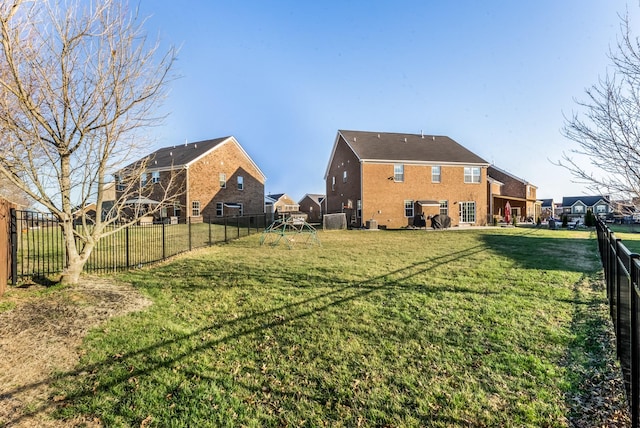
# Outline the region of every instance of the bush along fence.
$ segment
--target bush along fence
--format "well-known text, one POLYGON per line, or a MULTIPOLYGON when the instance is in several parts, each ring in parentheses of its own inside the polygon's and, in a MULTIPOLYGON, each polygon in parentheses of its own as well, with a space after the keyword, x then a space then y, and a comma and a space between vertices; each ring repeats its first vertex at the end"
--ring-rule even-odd
POLYGON ((598 246, 605 274, 607 296, 616 336, 617 357, 619 358, 623 374, 627 398, 630 408, 633 428, 640 428, 640 255, 630 252, 615 235, 602 221, 598 220, 596 226, 598 238, 598 246))
MULTIPOLYGON (((266 214, 258 214, 233 217, 219 217, 194 221, 190 219, 183 223, 173 224, 164 223, 129 226, 121 229, 101 239, 92 252, 84 268, 84 272, 99 273, 120 271, 160 261, 183 252, 224 242, 263 231, 266 227, 266 214)), ((66 253, 61 229, 56 219, 50 215, 28 211, 12 210, 11 221, 12 238, 11 247, 13 265, 11 271, 11 281, 14 285, 23 280, 30 278, 44 277, 61 273, 66 265, 66 253)))

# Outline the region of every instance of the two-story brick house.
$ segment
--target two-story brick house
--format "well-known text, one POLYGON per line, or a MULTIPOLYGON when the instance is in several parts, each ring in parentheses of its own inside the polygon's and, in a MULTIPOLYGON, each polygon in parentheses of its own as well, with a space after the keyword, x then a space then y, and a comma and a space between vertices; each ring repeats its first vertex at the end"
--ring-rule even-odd
POLYGON ((325 195, 317 194, 306 194, 298 203, 300 212, 307 214, 307 221, 310 223, 316 223, 321 221, 324 209, 325 195))
POLYGON ((517 177, 493 165, 488 167, 489 205, 489 211, 496 218, 500 220, 504 217, 504 208, 508 201, 511 208, 511 216, 519 221, 531 220, 535 222, 542 214, 542 201, 537 200, 537 187, 525 180, 517 177))
MULTIPOLYGON (((173 180, 174 188, 172 192, 175 196, 158 212, 156 220, 173 217, 183 220, 200 221, 204 219, 234 215, 255 214, 264 214, 264 186, 266 178, 260 169, 233 136, 228 136, 204 141, 162 148, 145 157, 146 168, 139 179, 148 191, 143 195, 150 200, 166 200, 164 193, 169 180, 173 180)), ((116 176, 116 187, 118 187, 118 176, 116 176)), ((139 164, 141 160, 131 165, 139 164)))
POLYGON ((346 213, 348 223, 354 227, 362 227, 369 221, 375 221, 378 226, 384 228, 399 228, 414 225, 416 216, 442 214, 450 215, 453 225, 471 224, 478 225, 487 224, 487 169, 490 164, 449 137, 417 134, 386 133, 339 130, 336 137, 325 175, 327 213, 346 213))

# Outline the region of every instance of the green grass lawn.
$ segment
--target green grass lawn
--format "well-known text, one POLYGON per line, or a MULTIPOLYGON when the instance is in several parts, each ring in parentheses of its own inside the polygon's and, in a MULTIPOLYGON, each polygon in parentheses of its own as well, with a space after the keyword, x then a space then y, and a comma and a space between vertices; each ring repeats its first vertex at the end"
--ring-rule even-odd
POLYGON ((593 232, 506 228, 502 229, 434 232, 416 231, 362 231, 318 232, 322 246, 259 246, 260 234, 179 257, 170 263, 121 275, 153 299, 154 305, 143 312, 115 319, 89 335, 84 344, 84 355, 76 371, 59 375, 57 396, 65 397, 58 417, 97 417, 107 426, 434 426, 567 426, 578 402, 592 392, 584 389, 586 379, 605 370, 614 351, 598 342, 610 327, 604 292, 598 277, 600 269, 593 232))

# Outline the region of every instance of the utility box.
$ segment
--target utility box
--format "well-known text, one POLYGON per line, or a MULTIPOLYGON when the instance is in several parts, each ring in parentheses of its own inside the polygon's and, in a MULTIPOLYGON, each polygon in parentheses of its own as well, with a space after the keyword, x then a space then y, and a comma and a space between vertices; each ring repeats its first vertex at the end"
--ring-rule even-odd
POLYGON ((376 220, 371 219, 371 220, 366 221, 366 228, 369 229, 373 230, 378 229, 378 224, 376 220))

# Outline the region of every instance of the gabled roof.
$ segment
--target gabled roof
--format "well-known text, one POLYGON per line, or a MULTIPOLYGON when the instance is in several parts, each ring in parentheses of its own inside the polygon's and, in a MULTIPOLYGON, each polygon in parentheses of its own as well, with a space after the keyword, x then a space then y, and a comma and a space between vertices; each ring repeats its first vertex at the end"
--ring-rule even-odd
POLYGON ((489 163, 447 136, 441 136, 417 134, 391 133, 339 130, 336 139, 330 160, 332 159, 341 136, 346 143, 361 162, 388 162, 446 164, 489 165, 489 163))
POLYGON ((553 199, 542 199, 541 202, 542 202, 541 206, 544 207, 549 207, 553 206, 553 199))
POLYGON ((562 206, 565 207, 570 207, 574 205, 578 202, 584 203, 583 204, 588 207, 592 207, 601 201, 606 203, 610 203, 609 202, 607 197, 599 196, 574 196, 570 197, 563 197, 562 206))
POLYGON ((269 194, 266 196, 276 201, 277 201, 281 198, 286 195, 285 193, 282 193, 278 194, 269 194))
POLYGON ((327 195, 321 194, 306 194, 298 203, 302 202, 305 198, 309 198, 315 202, 319 205, 321 205, 326 196, 327 195))
POLYGON ((228 136, 219 138, 191 143, 166 147, 157 150, 144 158, 142 159, 148 159, 147 169, 151 171, 156 170, 163 170, 188 166, 209 153, 225 144, 234 143, 238 146, 241 151, 252 164, 263 178, 266 179, 264 174, 233 136, 228 136))

